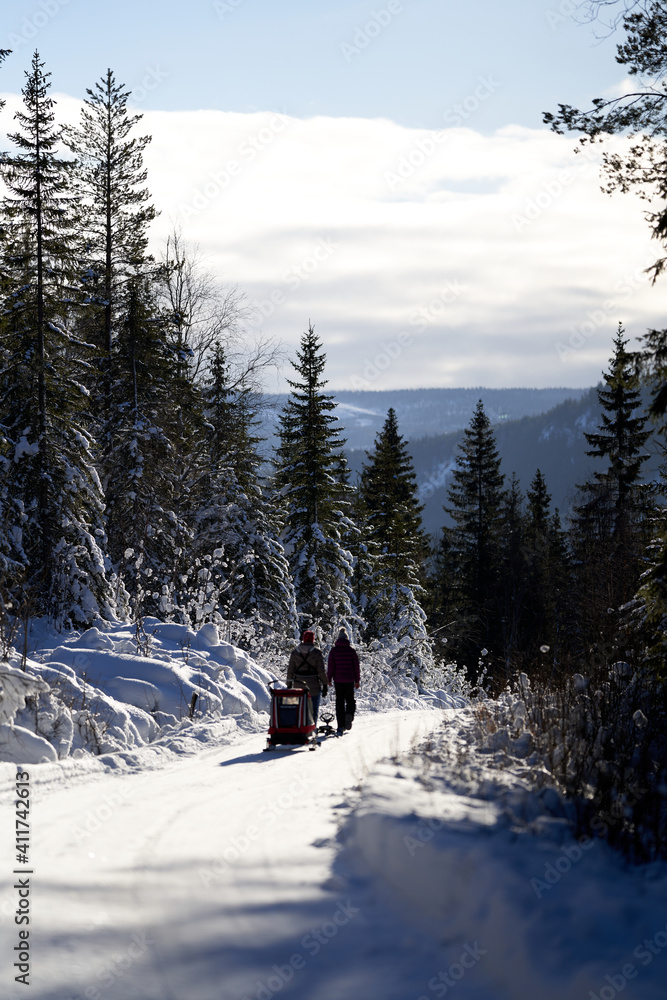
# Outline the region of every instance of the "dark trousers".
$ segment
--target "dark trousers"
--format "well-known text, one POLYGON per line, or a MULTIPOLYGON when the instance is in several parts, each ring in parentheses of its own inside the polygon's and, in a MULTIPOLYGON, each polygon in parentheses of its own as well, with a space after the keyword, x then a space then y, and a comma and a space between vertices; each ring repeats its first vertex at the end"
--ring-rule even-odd
POLYGON ((343 729, 345 725, 346 714, 348 713, 353 716, 355 712, 354 682, 335 682, 336 704, 336 715, 338 728, 343 729))

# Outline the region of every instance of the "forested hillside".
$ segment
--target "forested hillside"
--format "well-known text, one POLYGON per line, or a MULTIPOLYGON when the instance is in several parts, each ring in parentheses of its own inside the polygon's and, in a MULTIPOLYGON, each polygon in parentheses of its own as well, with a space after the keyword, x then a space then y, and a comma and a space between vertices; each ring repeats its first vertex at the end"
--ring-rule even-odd
MULTIPOLYGON (((370 450, 376 434, 381 428, 388 410, 393 408, 404 435, 411 443, 422 437, 437 437, 462 430, 468 423, 477 401, 481 398, 492 423, 496 424, 546 412, 568 399, 577 400, 587 393, 588 389, 550 388, 537 389, 525 388, 479 388, 443 388, 380 390, 330 390, 336 402, 336 413, 345 428, 346 448, 349 452, 370 450)), ((262 424, 262 433, 270 437, 276 432, 278 416, 287 399, 283 394, 267 395, 262 424)))
POLYGON ((0 47, 0 192, 0 811, 16 818, 0 848, 9 874, 0 916, 15 929, 0 995, 15 1000, 32 985, 32 1000, 358 1000, 562 1000, 665 999, 667 868, 667 329, 645 329, 665 306, 650 288, 667 270, 667 4, 662 0, 589 0, 524 11, 499 4, 458 6, 456 24, 443 3, 334 4, 207 3, 145 10, 40 0, 29 14, 5 3, 5 45, 26 62, 22 94, 0 47), (597 36, 623 31, 614 69, 584 112, 564 103, 543 119, 561 136, 534 127, 535 102, 556 92, 564 64, 575 94, 586 93, 604 47, 576 47, 575 31, 600 14, 597 36), (110 68, 89 66, 117 32, 123 69, 144 78, 133 94, 110 68), (470 388, 479 380, 560 381, 568 376, 587 388, 470 388), (638 205, 607 214, 607 193, 639 193, 638 205), (467 388, 374 389, 434 380, 467 388), (53 81, 33 39, 61 66, 53 81))
POLYGON ((326 390, 326 352, 312 325, 303 333, 277 417, 274 442, 262 440, 262 373, 275 362, 275 348, 245 335, 240 295, 205 270, 176 231, 157 258, 148 251, 148 232, 155 215, 142 157, 149 141, 111 69, 87 93, 78 127, 60 128, 48 73, 35 52, 1 172, 7 192, 2 203, 1 580, 6 620, 46 615, 63 627, 85 627, 98 618, 139 620, 146 614, 191 623, 219 622, 237 642, 289 644, 308 625, 327 638, 343 624, 369 649, 381 650, 388 668, 425 683, 453 660, 475 675, 481 647, 498 667, 547 645, 553 659, 575 655, 602 632, 612 636, 618 611, 636 594, 659 509, 648 450, 650 434, 635 356, 619 329, 603 387, 563 401, 564 389, 485 391, 491 415, 475 389, 399 393, 409 426, 428 429, 444 419, 462 423, 462 406, 470 405, 463 434, 409 440, 393 405, 352 470, 341 412, 359 414, 371 400, 376 421, 379 394, 334 395, 326 390), (552 395, 561 402, 546 413, 509 420, 511 414, 542 409, 552 395))
MULTIPOLYGON (((151 648, 144 625, 197 631, 215 646, 221 638, 279 663, 307 627, 327 646, 345 626, 380 694, 392 684, 398 698, 452 688, 480 697, 479 721, 518 735, 530 718, 530 736, 563 792, 580 803, 579 829, 587 831, 592 811, 619 807, 625 819, 613 832, 628 854, 652 858, 664 851, 665 812, 645 800, 627 804, 634 781, 665 787, 664 704, 667 551, 663 455, 667 406, 666 331, 648 331, 635 351, 620 323, 598 388, 540 414, 511 421, 510 396, 491 414, 476 390, 465 390, 470 408, 461 434, 430 438, 406 434, 398 411, 390 404, 355 469, 350 466, 345 428, 336 415, 336 395, 327 390, 326 347, 309 321, 291 361, 272 448, 261 431, 264 373, 278 361, 278 347, 247 335, 241 293, 210 274, 176 230, 159 253, 149 251, 149 228, 156 215, 142 158, 150 139, 128 105, 129 93, 109 69, 87 92, 78 127, 61 127, 46 68, 35 51, 0 171, 5 188, 0 213, 0 638, 18 692, 7 718, 32 695, 36 727, 40 726, 37 700, 53 697, 46 680, 23 697, 30 626, 36 621, 108 642, 97 627, 130 625, 140 657, 151 648)), ((427 396, 421 433, 433 427, 441 395, 427 396)), ((533 390, 510 390, 524 407, 538 404, 533 390)), ((183 662, 192 655, 183 639, 183 662)))
MULTIPOLYGON (((589 389, 577 399, 568 399, 544 413, 515 420, 492 422, 504 473, 510 476, 515 473, 523 490, 527 489, 537 468, 542 471, 549 486, 553 505, 558 508, 563 518, 568 518, 576 501, 577 486, 587 480, 597 467, 595 460, 587 454, 588 447, 585 433, 595 428, 601 420, 601 410, 596 389, 589 389)), ((447 504, 447 489, 451 482, 457 449, 462 439, 462 431, 430 437, 419 437, 409 442, 418 480, 420 498, 424 506, 423 518, 425 529, 430 533, 438 532, 448 519, 442 508, 447 504)), ((656 441, 648 441, 647 446, 648 458, 643 468, 645 480, 656 480, 663 455, 656 441)), ((351 452, 349 456, 351 468, 356 471, 364 460, 362 452, 351 452)))

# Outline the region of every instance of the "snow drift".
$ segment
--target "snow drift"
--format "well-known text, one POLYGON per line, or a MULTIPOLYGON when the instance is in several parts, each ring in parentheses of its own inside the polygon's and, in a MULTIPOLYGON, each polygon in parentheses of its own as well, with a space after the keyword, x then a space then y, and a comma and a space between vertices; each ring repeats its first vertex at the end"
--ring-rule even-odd
MULTIPOLYGON (((173 738, 179 743, 196 723, 232 719, 250 729, 268 729, 269 684, 285 675, 286 663, 277 656, 267 666, 219 636, 217 625, 205 624, 196 631, 184 625, 147 617, 138 625, 101 622, 81 633, 56 633, 40 622, 32 623, 31 651, 23 671, 17 652, 0 669, 0 761, 29 764, 58 761, 91 753, 99 756, 134 750, 173 738)), ((463 704, 463 699, 443 691, 421 696, 412 680, 384 676, 374 662, 362 676, 359 711, 420 708, 463 704)))

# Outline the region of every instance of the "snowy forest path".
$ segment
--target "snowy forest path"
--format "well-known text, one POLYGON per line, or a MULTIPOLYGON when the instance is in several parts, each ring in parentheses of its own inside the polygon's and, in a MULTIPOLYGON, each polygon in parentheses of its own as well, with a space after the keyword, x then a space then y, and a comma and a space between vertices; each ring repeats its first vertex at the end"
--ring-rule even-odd
MULTIPOLYGON (((401 750, 442 722, 438 711, 413 711, 361 716, 343 739, 325 739, 316 752, 290 748, 263 754, 264 735, 257 734, 154 771, 120 776, 106 772, 36 794, 32 812, 33 891, 30 940, 34 958, 31 979, 32 1000, 236 1000, 274 996, 337 998, 359 979, 358 967, 353 981, 344 956, 358 950, 365 927, 345 880, 331 872, 336 853, 337 818, 369 767, 401 750)), ((362 949, 377 947, 377 935, 372 935, 362 949)))

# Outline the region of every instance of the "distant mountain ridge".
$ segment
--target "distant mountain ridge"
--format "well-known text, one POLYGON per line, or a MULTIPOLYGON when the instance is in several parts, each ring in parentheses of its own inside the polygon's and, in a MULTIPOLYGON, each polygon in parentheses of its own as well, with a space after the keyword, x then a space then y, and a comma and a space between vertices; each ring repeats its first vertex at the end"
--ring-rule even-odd
MULTIPOLYGON (((448 502, 447 492, 463 431, 469 425, 476 403, 481 399, 493 426, 507 484, 515 472, 525 493, 538 467, 544 474, 554 507, 558 507, 564 521, 569 514, 577 485, 587 480, 601 463, 586 456, 587 444, 584 433, 595 429, 601 421, 596 388, 490 389, 481 387, 461 389, 421 389, 333 392, 353 479, 359 473, 391 406, 396 411, 400 433, 408 442, 408 450, 413 459, 424 510, 424 527, 430 534, 438 533, 447 519, 442 507, 448 502)), ((278 416, 287 399, 286 395, 269 397, 270 407, 265 411, 261 433, 267 438, 266 449, 274 445, 278 416)), ((660 459, 654 454, 645 467, 645 478, 651 479, 657 471, 660 459)))
MULTIPOLYGON (((559 509, 564 521, 570 512, 577 485, 587 480, 595 470, 604 467, 600 461, 586 456, 588 446, 584 434, 598 428, 601 412, 596 389, 592 387, 577 399, 568 399, 544 413, 495 424, 494 432, 507 484, 515 472, 525 493, 538 467, 544 474, 553 505, 559 509)), ((448 502, 447 493, 463 430, 409 441, 409 451, 413 458, 424 510, 424 525, 429 534, 438 532, 447 519, 442 507, 448 502)), ((645 479, 652 479, 656 474, 661 458, 648 440, 647 451, 652 455, 644 467, 645 479)), ((359 471, 365 459, 365 452, 351 451, 348 458, 353 472, 359 471)))
MULTIPOLYGON (((568 399, 578 399, 589 390, 560 387, 543 389, 521 388, 489 389, 479 388, 445 388, 386 390, 331 390, 337 404, 337 414, 343 426, 348 450, 371 449, 376 435, 380 431, 390 407, 395 410, 401 434, 409 441, 419 438, 437 436, 460 430, 468 425, 478 400, 482 398, 487 414, 493 424, 546 412, 568 399)), ((264 436, 273 438, 277 425, 278 416, 287 399, 287 394, 267 396, 268 407, 264 416, 262 430, 264 436)))

